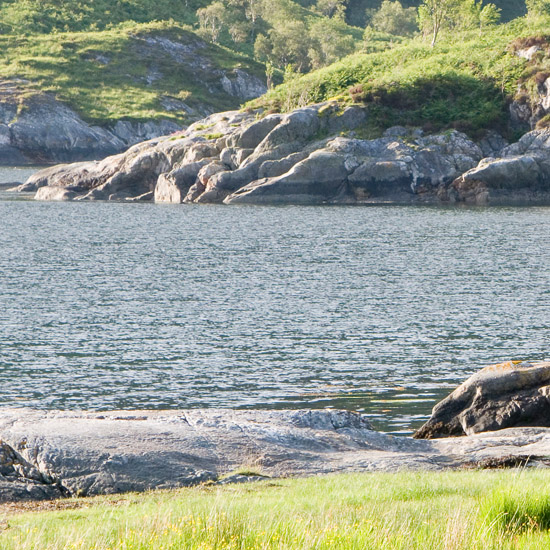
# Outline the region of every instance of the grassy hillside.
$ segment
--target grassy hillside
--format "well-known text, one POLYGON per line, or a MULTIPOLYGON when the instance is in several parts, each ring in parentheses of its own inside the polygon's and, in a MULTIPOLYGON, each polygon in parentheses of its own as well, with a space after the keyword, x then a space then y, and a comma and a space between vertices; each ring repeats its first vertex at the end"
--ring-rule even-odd
POLYGON ((19 79, 18 87, 28 93, 37 90, 54 93, 58 98, 77 110, 88 121, 103 124, 122 118, 134 120, 171 119, 178 122, 184 122, 189 118, 182 103, 200 113, 207 107, 211 112, 239 107, 240 100, 225 93, 220 83, 222 76, 220 72, 240 68, 265 80, 264 66, 229 50, 203 41, 187 28, 172 23, 152 23, 143 25, 129 25, 108 30, 92 32, 59 33, 25 36, 0 36, 0 77, 8 80, 19 79), (173 105, 175 110, 167 110, 166 105, 173 105))
POLYGON ((356 54, 325 68, 310 73, 274 89, 251 105, 278 110, 287 110, 310 103, 320 102, 333 98, 345 103, 359 103, 367 106, 370 116, 366 133, 373 135, 390 126, 397 125, 423 126, 428 130, 454 127, 474 134, 482 129, 491 128, 504 131, 508 120, 508 103, 517 94, 518 82, 526 81, 550 68, 550 60, 543 54, 530 63, 516 55, 513 44, 519 44, 521 37, 543 35, 549 29, 549 20, 527 20, 523 18, 486 30, 480 38, 478 30, 443 37, 432 49, 426 41, 415 39, 397 43, 385 43, 385 49, 368 54, 356 54))
POLYGON ((313 550, 380 550, 515 550, 548 548, 550 544, 550 475, 547 470, 519 470, 439 473, 434 472, 387 474, 360 474, 296 480, 275 480, 249 485, 231 485, 223 487, 203 487, 142 495, 115 496, 107 498, 63 501, 45 506, 55 511, 18 515, 0 510, 0 547, 4 550, 180 550, 185 549, 222 550, 313 550))
MULTIPOLYGON (((233 41, 229 26, 221 29, 217 46, 198 34, 197 9, 210 4, 208 0, 2 0, 0 9, 0 79, 15 81, 24 104, 24 94, 37 90, 50 92, 79 112, 86 120, 103 125, 122 118, 136 121, 167 118, 184 124, 209 112, 237 108, 241 101, 225 92, 220 83, 224 72, 241 68, 265 81, 266 65, 254 61, 254 36, 271 36, 270 31, 285 32, 286 20, 299 20, 302 27, 286 40, 285 34, 274 38, 282 49, 296 47, 293 60, 309 56, 312 49, 323 47, 319 33, 327 23, 316 10, 314 0, 282 0, 274 12, 267 11, 245 41, 233 41), (316 27, 317 38, 304 36, 316 27), (165 40, 175 43, 174 49, 165 40)), ((507 103, 516 91, 517 83, 530 68, 510 50, 509 44, 518 37, 544 33, 549 22, 519 19, 488 30, 446 34, 433 49, 422 38, 408 39, 376 33, 364 43, 362 28, 343 24, 327 40, 328 53, 318 66, 355 49, 372 53, 357 53, 322 69, 291 80, 254 104, 282 110, 335 97, 348 102, 356 101, 369 105, 370 118, 364 135, 374 135, 387 126, 406 123, 431 129, 454 127, 473 133, 489 127, 502 130, 507 121, 507 103), (347 43, 340 51, 331 41, 347 43)), ((360 24, 366 9, 378 4, 380 0, 349 0, 347 8, 349 21, 360 24)), ((520 13, 525 7, 522 0, 499 0, 508 13, 520 13)), ((258 57, 265 61, 271 54, 278 59, 276 66, 283 69, 286 61, 272 52, 258 57)), ((543 72, 550 64, 543 59, 536 69, 543 72)))

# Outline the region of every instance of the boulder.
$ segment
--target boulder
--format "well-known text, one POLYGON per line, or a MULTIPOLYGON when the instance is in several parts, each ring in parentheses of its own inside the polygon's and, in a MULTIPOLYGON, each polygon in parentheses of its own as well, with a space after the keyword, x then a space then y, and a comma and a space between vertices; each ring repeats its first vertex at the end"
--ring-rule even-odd
POLYGON ((550 362, 533 363, 516 361, 509 362, 488 366, 472 376, 442 401, 434 407, 431 418, 413 436, 420 439, 430 439, 443 437, 468 435, 514 427, 550 427, 550 362))
POLYGON ((487 157, 481 160, 477 166, 466 171, 454 181, 447 191, 447 198, 454 202, 461 202, 479 204, 512 204, 516 203, 535 204, 550 204, 550 129, 529 131, 516 143, 504 148, 498 158, 487 157))
POLYGON ((246 203, 259 204, 263 203, 314 204, 323 203, 334 199, 343 192, 347 176, 344 157, 336 153, 324 150, 313 152, 308 158, 296 164, 289 172, 281 176, 257 181, 243 187, 225 199, 226 204, 246 203))
POLYGON ((208 165, 208 160, 203 160, 186 164, 169 172, 164 173, 159 176, 154 192, 154 201, 158 203, 164 202, 181 204, 183 202, 187 194, 196 181, 198 175, 203 167, 208 165))

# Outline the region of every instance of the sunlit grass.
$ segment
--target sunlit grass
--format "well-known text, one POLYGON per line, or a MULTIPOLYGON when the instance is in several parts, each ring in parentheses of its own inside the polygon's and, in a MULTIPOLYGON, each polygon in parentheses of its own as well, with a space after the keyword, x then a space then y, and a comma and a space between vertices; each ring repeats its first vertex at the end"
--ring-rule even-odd
POLYGON ((19 93, 33 90, 52 93, 76 110, 89 122, 105 124, 121 119, 133 120, 170 119, 182 123, 187 122, 185 111, 167 112, 162 106, 161 99, 166 96, 177 99, 183 98, 190 107, 209 105, 216 110, 233 109, 239 107, 239 101, 221 91, 219 69, 230 70, 240 68, 263 77, 263 66, 230 50, 210 44, 204 44, 191 59, 212 66, 211 72, 199 73, 189 64, 176 63, 171 56, 160 48, 145 44, 144 39, 159 36, 186 44, 195 44, 199 38, 187 26, 170 22, 156 22, 145 24, 128 24, 102 31, 56 33, 44 35, 0 35, 0 79, 18 80, 19 93), (152 71, 156 76, 153 81, 146 78, 152 71))
MULTIPOLYGON (((429 41, 420 37, 389 44, 381 51, 355 54, 329 66, 297 78, 274 89, 250 105, 286 110, 335 98, 345 102, 364 102, 369 111, 367 132, 375 133, 393 125, 429 126, 429 130, 456 128, 471 134, 490 128, 503 132, 507 131, 509 118, 508 103, 518 91, 518 83, 534 67, 511 51, 510 44, 522 36, 548 35, 549 19, 521 18, 483 31, 454 31, 442 36, 434 48, 430 47, 429 41)), ((550 61, 541 57, 539 71, 548 68, 550 61)))
POLYGON ((543 470, 507 470, 436 473, 359 474, 292 480, 267 481, 254 484, 191 488, 176 491, 107 497, 77 501, 83 506, 73 510, 0 515, 0 526, 4 525, 0 540, 2 550, 114 549, 135 550, 184 549, 423 549, 517 549, 550 547, 550 490, 545 489, 550 483, 550 472, 543 470))

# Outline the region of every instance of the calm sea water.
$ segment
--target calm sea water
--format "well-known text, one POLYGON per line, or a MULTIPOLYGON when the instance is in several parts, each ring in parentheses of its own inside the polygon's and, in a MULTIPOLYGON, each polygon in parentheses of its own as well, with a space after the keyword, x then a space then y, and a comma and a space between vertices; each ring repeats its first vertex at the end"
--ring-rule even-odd
MULTIPOLYGON (((3 406, 82 409, 216 407, 345 407, 369 414, 378 429, 406 433, 428 417, 432 405, 484 364, 511 359, 543 359, 550 356, 550 208, 449 209, 414 207, 305 207, 171 206, 112 203, 40 203, 0 194, 0 399, 3 406)), ((5 168, 0 177, 9 180, 5 168)))

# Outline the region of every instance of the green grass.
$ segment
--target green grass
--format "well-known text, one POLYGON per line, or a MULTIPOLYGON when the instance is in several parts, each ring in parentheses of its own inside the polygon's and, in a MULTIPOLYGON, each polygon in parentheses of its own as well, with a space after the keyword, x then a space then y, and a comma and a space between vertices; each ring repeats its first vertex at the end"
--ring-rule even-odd
POLYGON ((0 36, 0 77, 8 80, 21 79, 28 82, 20 84, 19 98, 24 103, 25 95, 38 90, 51 93, 79 112, 88 122, 104 124, 121 119, 140 121, 164 118, 186 123, 185 111, 167 112, 160 103, 163 97, 183 101, 192 108, 205 105, 217 110, 236 109, 239 105, 239 100, 226 94, 220 87, 218 69, 230 70, 240 68, 263 78, 263 66, 225 48, 203 43, 189 28, 173 23, 159 22, 139 25, 134 24, 96 32, 59 33, 28 36, 0 36), (197 50, 197 56, 212 69, 198 72, 190 63, 178 63, 159 46, 148 45, 144 40, 162 37, 184 44, 203 44, 197 50), (221 91, 216 94, 211 91, 216 86, 221 91), (155 79, 148 82, 147 78, 152 73, 155 79))
POLYGON ((550 471, 521 469, 500 471, 470 471, 439 473, 357 474, 293 480, 273 480, 249 485, 209 486, 166 492, 87 499, 67 503, 81 506, 74 509, 18 514, 0 512, 0 546, 1 550, 116 549, 130 550, 193 549, 382 549, 424 550, 429 549, 478 550, 545 549, 550 547, 550 471))
MULTIPOLYGON (((529 20, 522 18, 484 31, 481 37, 478 31, 443 36, 433 49, 427 41, 418 38, 387 46, 384 50, 352 55, 334 64, 286 83, 270 91, 266 96, 252 102, 253 106, 262 105, 269 109, 286 111, 310 103, 315 103, 334 98, 346 103, 358 102, 366 105, 369 112, 369 131, 376 133, 393 125, 427 126, 428 131, 454 127, 474 134, 489 127, 505 132, 508 119, 508 104, 516 93, 519 82, 528 80, 533 71, 533 65, 515 55, 509 45, 519 38, 547 33, 550 21, 546 20, 529 20)), ((550 60, 537 60, 537 72, 550 67, 550 60)))

